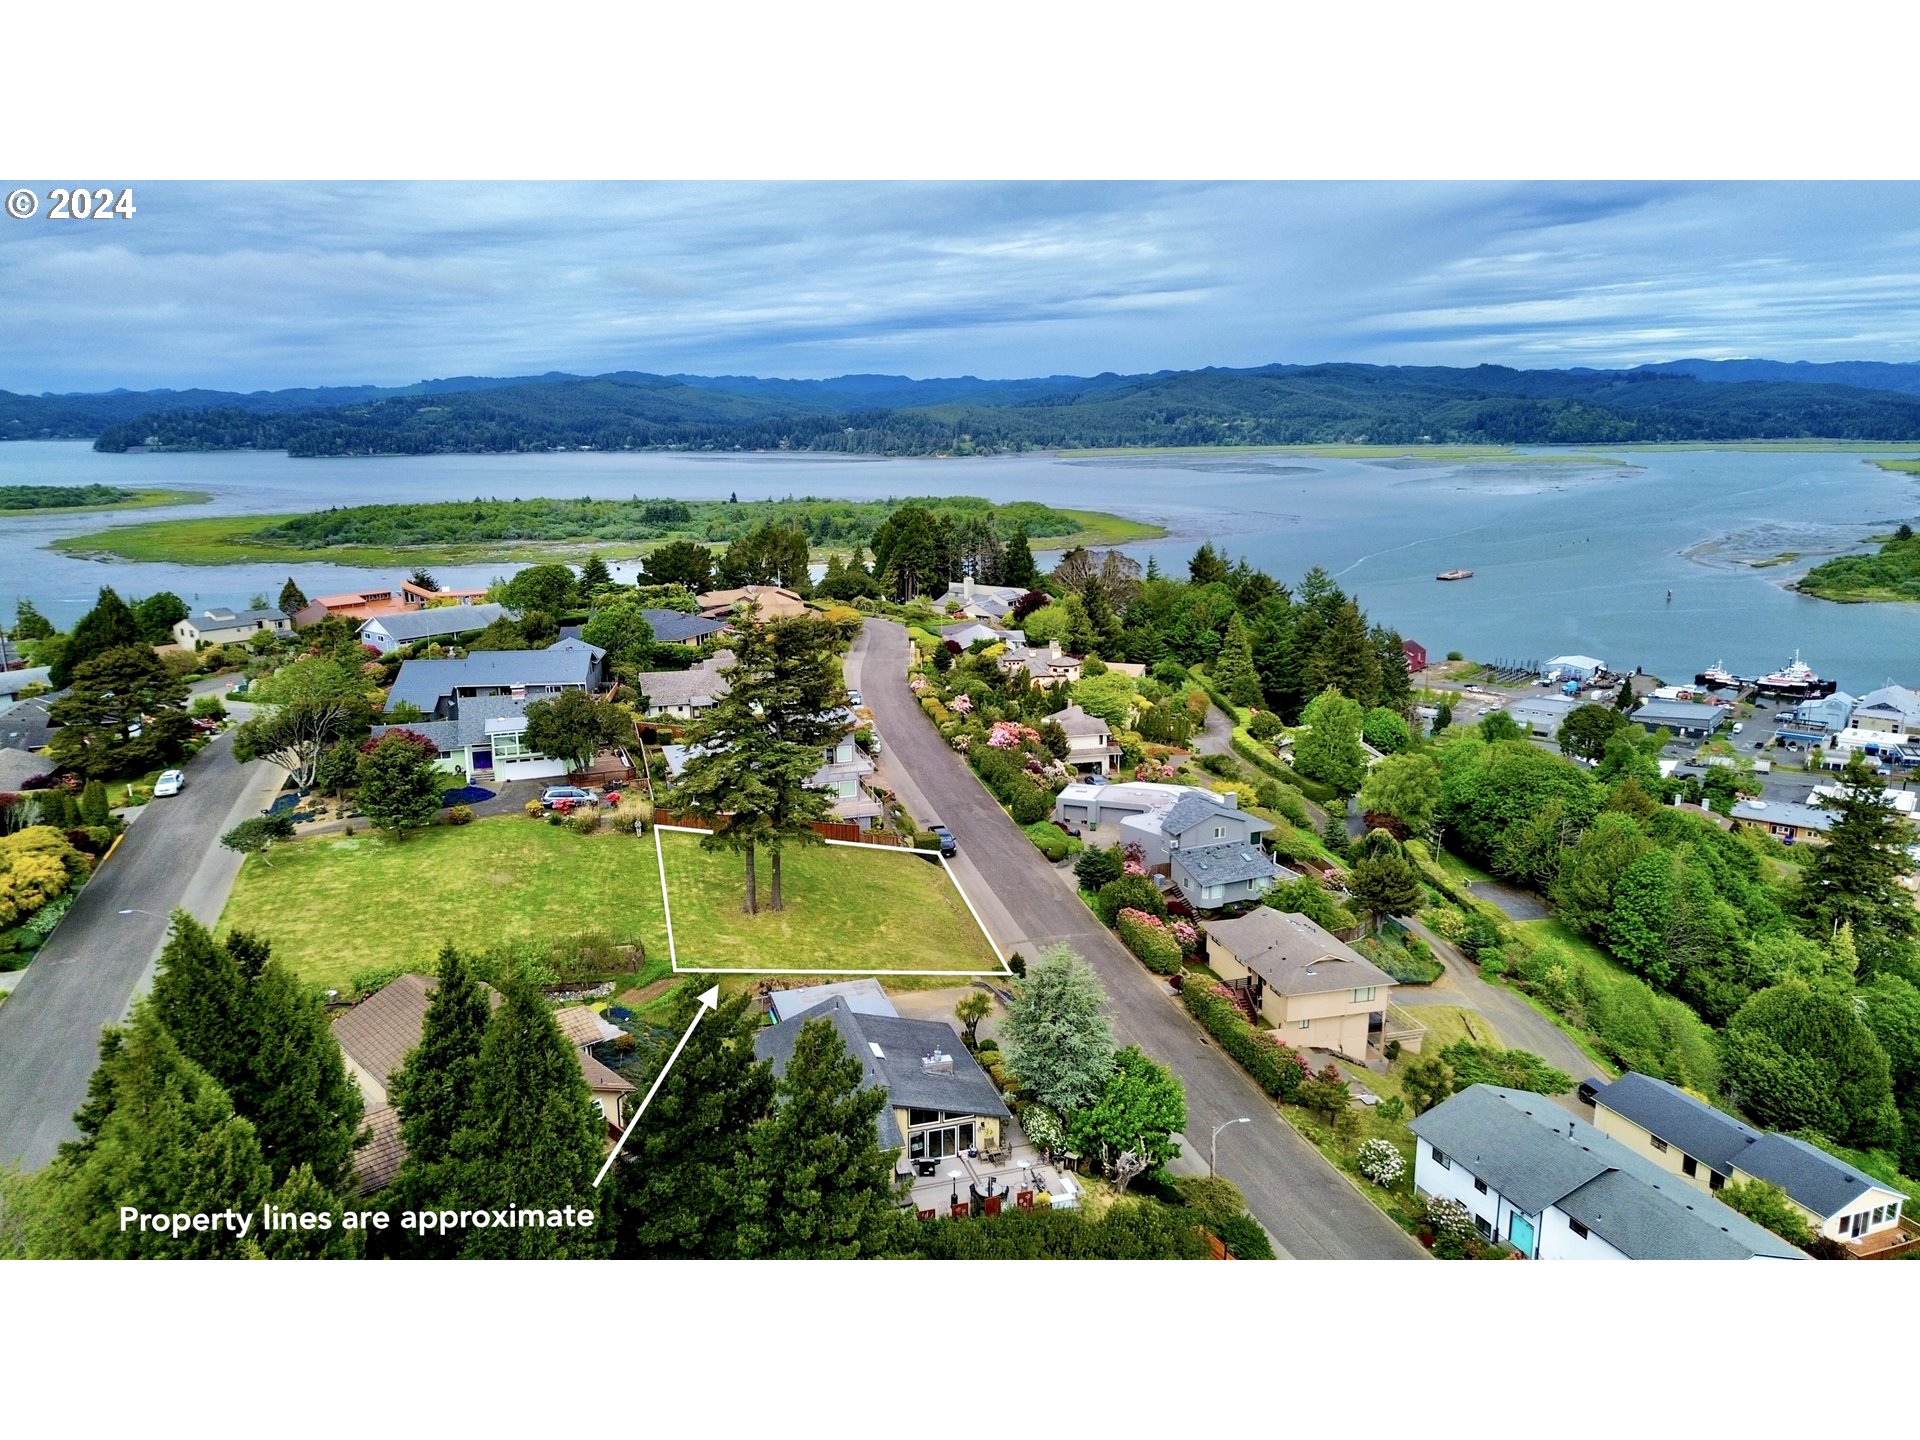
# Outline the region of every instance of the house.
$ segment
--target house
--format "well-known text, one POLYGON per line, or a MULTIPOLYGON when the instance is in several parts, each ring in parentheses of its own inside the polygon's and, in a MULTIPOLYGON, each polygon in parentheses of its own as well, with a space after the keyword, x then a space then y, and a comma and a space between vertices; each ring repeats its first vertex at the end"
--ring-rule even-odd
POLYGON ((190 651, 204 645, 243 643, 259 633, 279 634, 291 629, 288 617, 277 609, 253 609, 237 612, 229 608, 217 607, 205 609, 174 624, 172 630, 175 643, 190 651))
POLYGON ((1074 781, 1056 795, 1053 817, 1058 823, 1117 828, 1120 843, 1139 844, 1148 872, 1162 874, 1194 906, 1208 910, 1259 899, 1287 871, 1274 861, 1257 839, 1272 824, 1241 809, 1233 792, 1219 794, 1192 786, 1140 782, 1100 785, 1074 781))
POLYGON ((496 603, 467 604, 461 603, 422 609, 410 609, 372 618, 363 622, 356 637, 382 654, 420 641, 480 631, 508 614, 505 607, 496 603))
POLYGON ((699 615, 691 615, 671 609, 644 608, 641 612, 652 630, 654 643, 678 645, 692 648, 725 631, 727 627, 723 621, 699 615))
POLYGON ((1066 734, 1069 749, 1064 762, 1078 773, 1111 774, 1117 766, 1121 748, 1113 739, 1106 721, 1085 711, 1080 705, 1074 704, 1050 717, 1066 734))
POLYGON ((771 1062, 775 1075, 783 1074, 803 1025, 820 1018, 833 1025, 862 1069, 862 1086, 884 1089, 888 1101, 876 1120, 881 1150, 896 1153, 896 1167, 910 1172, 912 1166, 948 1160, 971 1149, 998 1150, 1010 1112, 993 1083, 946 1023, 856 1011, 844 996, 834 996, 756 1033, 755 1058, 771 1062))
POLYGON ((605 682, 605 652, 580 640, 561 640, 543 650, 473 652, 462 658, 404 660, 387 697, 387 708, 402 704, 415 705, 425 716, 436 719, 456 718, 461 701, 493 696, 536 698, 568 690, 597 691, 605 682))
POLYGON ((35 666, 0 671, 0 701, 11 699, 26 690, 36 688, 51 689, 50 666, 35 666))
POLYGON ((1409 1127, 1416 1135, 1414 1185, 1419 1196, 1453 1199, 1465 1207, 1483 1237, 1504 1242, 1529 1258, 1548 1260, 1698 1260, 1805 1259, 1805 1253, 1644 1158, 1543 1095, 1477 1083, 1411 1120, 1409 1127))
POLYGON ((397 613, 407 608, 406 602, 392 589, 372 589, 359 592, 347 592, 316 597, 290 617, 295 629, 302 629, 333 616, 359 621, 377 616, 397 613))
POLYGON ((969 577, 957 582, 950 582, 945 593, 936 601, 937 607, 949 612, 956 612, 971 619, 998 623, 1003 621, 1028 591, 1020 587, 978 585, 969 577))
POLYGON ((856 1014, 897 1017, 897 1010, 878 982, 869 977, 827 984, 769 991, 768 997, 770 1013, 775 1024, 793 1018, 834 998, 841 998, 856 1014))
POLYGON ((1547 660, 1541 669, 1541 674, 1550 678, 1587 682, 1606 670, 1604 662, 1596 658, 1583 655, 1562 655, 1547 660))
MULTIPOLYGON (((401 975, 333 1020, 332 1029, 348 1070, 363 1094, 370 1140, 355 1156, 355 1180, 360 1193, 371 1193, 389 1182, 405 1156, 397 1115, 388 1102, 388 1086, 408 1054, 421 1040, 427 1011, 437 984, 433 978, 409 973, 401 975)), ((590 1047, 621 1033, 585 1007, 568 1007, 553 1012, 563 1035, 574 1045, 581 1072, 607 1126, 609 1142, 620 1134, 622 1100, 636 1087, 589 1054, 590 1047)), ((491 986, 481 985, 491 1005, 497 1007, 502 998, 491 986)))
POLYGON ((1594 1091, 1595 1123, 1602 1133, 1664 1170, 1711 1194, 1729 1182, 1761 1180, 1781 1187, 1817 1233, 1865 1254, 1920 1242, 1920 1237, 1903 1229, 1899 1221, 1906 1196, 1825 1151, 1793 1137, 1758 1130, 1681 1089, 1649 1075, 1631 1072, 1594 1091))
POLYGON ((632 677, 645 702, 642 713, 652 719, 693 720, 726 692, 730 684, 723 673, 736 662, 733 652, 721 649, 687 670, 644 672, 632 677))
POLYGON ((1788 844, 1812 841, 1823 842, 1836 817, 1834 812, 1814 806, 1786 801, 1744 798, 1735 802, 1730 813, 1735 824, 1759 828, 1788 844))
POLYGON ((1920 693, 1900 685, 1888 684, 1862 696, 1853 710, 1850 721, 1851 726, 1858 729, 1909 735, 1920 734, 1920 693))
MULTIPOLYGON (((1881 791, 1880 800, 1882 805, 1904 819, 1912 821, 1920 817, 1920 792, 1888 787, 1881 791)), ((1835 782, 1825 782, 1814 785, 1809 796, 1809 804, 1816 805, 1822 800, 1837 801, 1845 795, 1845 787, 1835 782)))
POLYGON ((0 747, 0 794, 21 792, 29 780, 46 778, 54 768, 54 762, 48 758, 23 749, 0 747))
POLYGON ((1403 640, 1402 647, 1409 673, 1414 675, 1428 667, 1428 653, 1425 646, 1414 640, 1403 640))
POLYGON ((399 588, 401 604, 414 609, 460 605, 471 605, 486 599, 486 589, 431 589, 409 580, 402 582, 399 588))
POLYGON ((780 587, 763 585, 705 592, 695 598, 701 617, 725 622, 742 613, 752 611, 756 619, 762 622, 807 614, 807 608, 798 593, 780 587))
POLYGON ((831 792, 834 797, 831 813, 834 819, 867 831, 884 812, 882 805, 867 792, 864 783, 877 767, 858 749, 854 733, 859 721, 851 710, 843 710, 847 728, 836 740, 824 747, 822 765, 809 780, 810 787, 831 792))
POLYGON ((55 728, 51 720, 51 707, 63 692, 7 703, 0 702, 0 746, 25 751, 39 750, 47 745, 55 728))
POLYGON ((1010 647, 1023 646, 1025 642, 1024 633, 1018 630, 1001 630, 979 621, 968 621, 942 628, 938 633, 943 641, 951 641, 964 651, 976 643, 995 644, 1006 644, 1010 647))
POLYGON ((1707 738, 1725 722, 1730 712, 1729 707, 1703 703, 1660 700, 1648 700, 1628 715, 1629 720, 1649 731, 1665 729, 1687 738, 1707 738))
POLYGON ((1556 695, 1522 695, 1506 707, 1506 712, 1525 733, 1535 738, 1551 739, 1557 736, 1560 726, 1581 702, 1571 697, 1556 695))
MULTIPOLYGON (((1325 1049, 1362 1062, 1385 1047, 1394 978, 1307 917, 1262 906, 1237 919, 1209 921, 1206 926, 1208 964, 1232 987, 1245 990, 1256 1012, 1290 1047, 1325 1049)), ((1402 1023, 1394 1029, 1404 1049, 1418 1053, 1425 1031, 1402 1023)))
POLYGON ((1024 671, 1033 684, 1046 688, 1062 683, 1072 684, 1082 677, 1083 659, 1062 653, 1058 640, 1050 640, 1045 651, 1024 644, 1009 648, 1008 653, 998 658, 997 665, 1006 674, 1024 671))
POLYGON ((1775 725, 1778 738, 1818 741, 1830 733, 1846 729, 1858 701, 1844 692, 1837 691, 1830 695, 1802 700, 1793 707, 1776 712, 1775 725))

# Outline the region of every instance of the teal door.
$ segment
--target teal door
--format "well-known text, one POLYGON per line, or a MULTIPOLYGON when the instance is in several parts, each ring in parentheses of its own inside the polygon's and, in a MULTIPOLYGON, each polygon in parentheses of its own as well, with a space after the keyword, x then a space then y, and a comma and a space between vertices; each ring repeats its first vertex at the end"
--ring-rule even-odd
POLYGON ((1512 1213, 1509 1222, 1509 1243, 1516 1249, 1529 1258, 1535 1258, 1535 1227, 1528 1218, 1517 1213, 1512 1213))

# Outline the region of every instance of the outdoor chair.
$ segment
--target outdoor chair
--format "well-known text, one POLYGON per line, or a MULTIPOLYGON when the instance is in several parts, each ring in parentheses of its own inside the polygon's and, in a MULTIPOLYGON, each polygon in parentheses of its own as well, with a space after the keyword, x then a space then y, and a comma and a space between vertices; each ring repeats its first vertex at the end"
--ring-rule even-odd
POLYGON ((984 1202, 984 1215, 992 1217, 1002 1214, 1003 1195, 989 1195, 984 1202))
POLYGON ((1030 1190, 1023 1190, 1016 1193, 1015 1199, 1017 1207, 1024 1211, 1031 1211, 1034 1207, 1034 1193, 1030 1190))

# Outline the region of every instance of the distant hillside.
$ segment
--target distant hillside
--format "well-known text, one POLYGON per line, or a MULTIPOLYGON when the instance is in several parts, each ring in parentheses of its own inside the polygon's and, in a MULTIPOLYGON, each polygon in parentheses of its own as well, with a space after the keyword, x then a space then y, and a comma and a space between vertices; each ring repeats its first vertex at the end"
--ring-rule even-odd
POLYGON ((1920 439, 1920 373, 1910 392, 1893 383, 1915 367, 1859 363, 1859 367, 1685 361, 1630 371, 1536 370, 1326 364, 1012 380, 854 375, 819 381, 615 372, 604 376, 456 377, 396 388, 348 387, 239 394, 203 391, 28 397, 0 393, 0 437, 95 435, 97 448, 284 449, 294 455, 488 453, 565 448, 795 449, 878 455, 1229 444, 1603 444, 1818 439, 1897 442, 1920 439), (1833 383, 1852 367, 1878 380, 1874 385, 1833 383), (1772 367, 1745 379, 1722 366, 1772 367))
POLYGON ((1758 359, 1712 361, 1699 359, 1687 359, 1643 367, 1634 372, 1684 375, 1711 383, 1732 383, 1755 381, 1834 385, 1920 395, 1920 362, 1897 363, 1870 361, 1823 362, 1786 362, 1758 359))

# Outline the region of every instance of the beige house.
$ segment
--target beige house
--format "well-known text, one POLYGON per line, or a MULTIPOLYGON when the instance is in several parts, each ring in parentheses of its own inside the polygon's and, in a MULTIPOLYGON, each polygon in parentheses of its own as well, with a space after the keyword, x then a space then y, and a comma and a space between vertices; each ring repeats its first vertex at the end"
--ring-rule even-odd
POLYGON ((1285 913, 1262 906, 1239 918, 1207 922, 1207 964, 1233 988, 1246 990, 1257 1013, 1272 1027, 1278 1039, 1295 1048, 1322 1048, 1360 1061, 1395 1037, 1407 1052, 1418 1053, 1423 1030, 1413 1026, 1389 1028, 1388 1014, 1393 978, 1305 915, 1285 913))
POLYGON ((189 652, 204 645, 243 643, 260 633, 286 633, 291 626, 287 616, 277 609, 248 610, 237 612, 228 608, 209 608, 176 622, 172 628, 174 642, 189 652))
POLYGON ((1082 678, 1083 659, 1063 652, 1058 640, 1050 640, 1044 650, 1031 646, 1012 647, 996 662, 1004 673, 1025 672, 1033 684, 1045 688, 1061 683, 1072 684, 1082 678))
POLYGON ((733 617, 736 613, 752 609, 758 620, 763 621, 796 617, 808 613, 806 605, 796 592, 775 586, 749 586, 740 588, 705 592, 695 598, 700 614, 705 618, 725 620, 733 617))
MULTIPOLYGON (((333 1020, 332 1028, 349 1072, 362 1092, 367 1111, 364 1124, 370 1138, 355 1156, 355 1182, 361 1193, 370 1193, 388 1183, 405 1157, 397 1113, 388 1102, 388 1086, 410 1051, 420 1044, 427 1012, 437 981, 411 973, 402 975, 333 1020)), ((609 1139, 617 1137, 621 1124, 621 1102, 636 1087, 590 1055, 590 1047, 623 1033, 585 1006, 569 1006, 553 1012, 562 1034, 575 1048, 581 1072, 608 1127, 609 1139)), ((495 1008, 503 998, 492 987, 481 986, 495 1008)))

